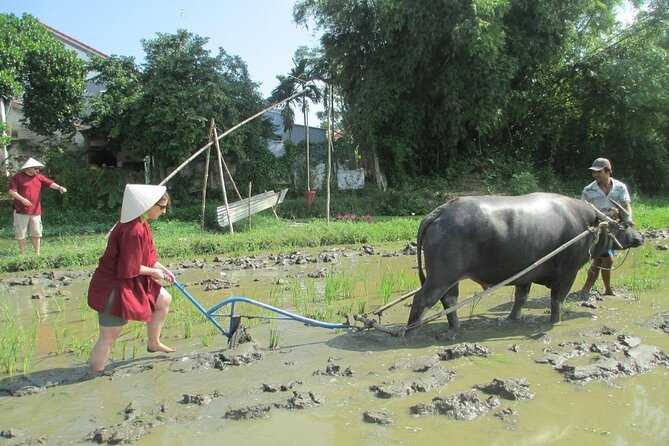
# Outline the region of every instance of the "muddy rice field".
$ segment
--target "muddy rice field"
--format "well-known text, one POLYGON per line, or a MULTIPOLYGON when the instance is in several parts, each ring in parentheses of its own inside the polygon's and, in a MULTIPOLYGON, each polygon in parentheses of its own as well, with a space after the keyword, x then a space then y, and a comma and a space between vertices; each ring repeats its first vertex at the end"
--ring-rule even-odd
MULTIPOLYGON (((117 343, 104 374, 87 376, 85 362, 97 335, 96 314, 86 306, 85 296, 91 271, 43 271, 0 276, 0 330, 2 334, 0 382, 0 445, 133 443, 143 445, 220 444, 400 445, 435 444, 538 445, 542 444, 635 445, 669 444, 669 281, 669 242, 666 231, 647 233, 644 247, 617 254, 613 282, 616 296, 569 294, 560 325, 550 325, 549 289, 534 285, 519 322, 505 319, 512 307, 513 287, 505 287, 458 311, 461 327, 450 330, 445 317, 398 338, 375 330, 313 328, 294 321, 266 319, 270 312, 238 303, 235 313, 252 317, 242 319, 246 331, 235 347, 173 286, 173 307, 162 338, 178 351, 170 355, 146 352, 144 325, 131 322, 117 343)), ((366 313, 418 286, 414 246, 407 244, 380 246, 351 246, 314 252, 261 255, 241 258, 178 259, 169 264, 181 283, 206 309, 231 296, 243 296, 319 320, 354 323, 352 315, 366 313)), ((384 313, 381 324, 405 324, 409 313, 410 298, 384 313)), ((481 290, 473 282, 461 283, 461 300, 481 290)), ((576 292, 584 280, 584 268, 573 287, 576 292)))

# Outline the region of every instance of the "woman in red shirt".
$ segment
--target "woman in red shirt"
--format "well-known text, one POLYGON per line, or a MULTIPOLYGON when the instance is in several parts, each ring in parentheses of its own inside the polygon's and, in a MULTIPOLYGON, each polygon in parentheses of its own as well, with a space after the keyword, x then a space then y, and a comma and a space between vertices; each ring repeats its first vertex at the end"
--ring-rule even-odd
POLYGON ((125 187, 120 220, 110 232, 107 247, 91 280, 88 292, 88 305, 99 313, 100 336, 92 350, 89 360, 89 370, 100 371, 104 369, 113 344, 129 320, 146 321, 148 338, 147 351, 171 353, 176 349, 164 345, 160 340, 161 330, 168 313, 171 302, 171 296, 157 280, 163 279, 171 283, 175 280, 174 274, 158 262, 151 231, 148 222, 159 218, 165 210, 169 201, 165 186, 141 185, 129 184, 125 187))
POLYGON ((29 158, 21 167, 19 172, 12 177, 9 183, 9 194, 14 200, 13 204, 14 214, 14 234, 19 246, 20 255, 24 254, 26 243, 26 236, 29 235, 36 255, 40 256, 40 240, 42 236, 41 203, 41 195, 43 187, 57 190, 62 194, 68 192, 66 188, 57 184, 52 180, 40 174, 40 169, 46 166, 33 158, 29 158))

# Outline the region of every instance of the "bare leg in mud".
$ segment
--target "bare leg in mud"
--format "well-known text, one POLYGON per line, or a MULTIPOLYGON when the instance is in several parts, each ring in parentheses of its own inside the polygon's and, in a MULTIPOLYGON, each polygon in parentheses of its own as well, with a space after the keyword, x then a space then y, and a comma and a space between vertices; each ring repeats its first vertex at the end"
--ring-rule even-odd
POLYGON ((92 350, 88 363, 90 372, 96 372, 104 370, 108 358, 111 351, 112 346, 116 339, 120 334, 124 327, 120 326, 110 327, 100 326, 100 331, 99 338, 92 350))
POLYGON ((163 325, 169 312, 169 308, 171 303, 171 295, 163 288, 156 302, 155 311, 153 312, 151 321, 147 323, 147 333, 148 337, 147 352, 157 352, 172 353, 176 351, 176 349, 165 345, 160 341, 160 337, 163 325))

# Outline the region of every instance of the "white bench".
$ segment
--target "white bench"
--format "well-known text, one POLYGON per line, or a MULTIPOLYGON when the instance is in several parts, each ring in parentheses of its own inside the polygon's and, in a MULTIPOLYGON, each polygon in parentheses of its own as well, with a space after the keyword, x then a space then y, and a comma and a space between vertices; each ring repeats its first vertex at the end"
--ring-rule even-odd
MULTIPOLYGON (((230 221, 234 223, 262 211, 276 206, 284 201, 288 189, 284 189, 277 192, 273 191, 268 191, 251 197, 249 206, 249 198, 243 199, 234 203, 229 204, 229 211, 230 221)), ((229 228, 228 213, 225 205, 217 207, 217 217, 219 225, 223 228, 229 228)))

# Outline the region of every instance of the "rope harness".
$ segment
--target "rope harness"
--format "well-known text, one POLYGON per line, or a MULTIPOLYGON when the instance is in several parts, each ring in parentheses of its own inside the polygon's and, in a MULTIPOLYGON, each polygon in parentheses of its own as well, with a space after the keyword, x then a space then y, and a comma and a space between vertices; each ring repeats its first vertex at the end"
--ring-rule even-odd
MULTIPOLYGON (((600 234, 603 229, 607 230, 609 235, 620 249, 624 249, 622 245, 612 232, 609 226, 612 223, 608 221, 603 221, 592 231, 595 235, 592 243, 590 245, 588 251, 591 263, 594 259, 592 252, 593 247, 598 243, 600 234)), ((629 248, 625 251, 625 255, 619 265, 614 268, 607 268, 591 264, 591 267, 597 268, 604 271, 613 271, 621 267, 625 262, 630 252, 629 248)), ((617 222, 613 222, 615 225, 621 225, 617 222)))

